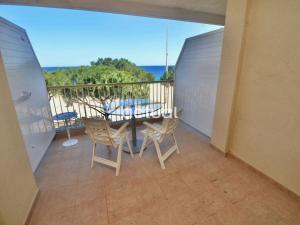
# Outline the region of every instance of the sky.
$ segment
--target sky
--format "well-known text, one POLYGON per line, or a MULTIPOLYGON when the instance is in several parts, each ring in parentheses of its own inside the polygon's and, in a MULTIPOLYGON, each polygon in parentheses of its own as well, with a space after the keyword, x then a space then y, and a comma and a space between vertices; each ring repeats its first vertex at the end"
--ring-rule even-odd
POLYGON ((189 37, 217 29, 222 27, 213 25, 143 17, 106 13, 76 10, 35 7, 21 6, 12 6, 0 5, 0 16, 24 28, 27 32, 40 63, 42 67, 51 66, 74 66, 87 65, 99 57, 126 58, 138 65, 165 65, 165 59, 166 31, 168 28, 169 38, 169 55, 168 57, 169 65, 175 65, 185 39, 189 37))

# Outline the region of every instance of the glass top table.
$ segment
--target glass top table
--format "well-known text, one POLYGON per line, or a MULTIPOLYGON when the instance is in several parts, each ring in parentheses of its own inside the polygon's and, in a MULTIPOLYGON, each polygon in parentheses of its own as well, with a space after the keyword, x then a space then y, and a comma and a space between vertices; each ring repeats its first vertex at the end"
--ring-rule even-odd
POLYGON ((54 116, 53 115, 53 120, 60 121, 64 121, 65 128, 66 128, 68 140, 64 141, 62 145, 65 147, 69 147, 77 144, 79 140, 71 138, 70 130, 69 127, 69 123, 72 118, 77 118, 77 113, 75 112, 65 112, 58 114, 54 116))
POLYGON ((162 107, 161 103, 156 103, 147 99, 138 98, 136 99, 125 99, 117 101, 114 101, 101 107, 93 105, 88 105, 92 108, 96 110, 100 108, 104 111, 105 111, 104 115, 107 119, 111 116, 129 117, 131 121, 132 144, 133 152, 134 153, 139 153, 142 142, 143 141, 137 138, 136 125, 136 118, 138 117, 142 117, 144 118, 148 116, 150 117, 153 116, 155 112, 159 111, 162 107))

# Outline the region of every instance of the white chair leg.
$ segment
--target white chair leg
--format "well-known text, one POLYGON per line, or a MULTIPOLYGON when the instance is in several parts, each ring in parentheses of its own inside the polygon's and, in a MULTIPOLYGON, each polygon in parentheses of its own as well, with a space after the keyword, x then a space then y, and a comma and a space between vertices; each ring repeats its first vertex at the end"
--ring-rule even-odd
POLYGON ((116 172, 116 176, 120 175, 119 174, 120 169, 121 165, 122 152, 123 146, 123 140, 121 139, 120 145, 118 147, 117 162, 116 172))
POLYGON ((145 149, 148 137, 147 133, 146 135, 145 133, 143 143, 141 149, 140 150, 139 157, 141 158, 143 154, 144 149, 145 149))
POLYGON ((152 138, 155 146, 159 161, 162 169, 165 169, 165 167, 161 152, 159 144, 155 138, 152 138))
POLYGON ((93 143, 93 148, 92 155, 91 168, 95 167, 94 166, 94 158, 96 147, 96 143, 93 143))
POLYGON ((180 153, 177 143, 175 136, 175 134, 172 134, 173 140, 174 140, 174 144, 175 144, 177 149, 176 152, 178 155, 180 153))
POLYGON ((130 152, 131 158, 134 158, 133 152, 131 147, 130 142, 128 135, 126 135, 126 140, 128 147, 128 148, 130 152))

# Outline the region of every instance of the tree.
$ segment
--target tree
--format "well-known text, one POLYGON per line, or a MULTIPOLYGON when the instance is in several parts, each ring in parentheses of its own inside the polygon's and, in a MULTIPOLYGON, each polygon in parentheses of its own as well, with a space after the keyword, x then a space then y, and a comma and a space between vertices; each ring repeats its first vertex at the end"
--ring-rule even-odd
POLYGON ((83 66, 72 68, 62 69, 52 72, 44 72, 44 74, 47 86, 61 86, 65 85, 86 84, 114 83, 140 82, 145 81, 152 81, 156 78, 150 73, 145 71, 128 60, 123 58, 119 59, 105 58, 99 58, 95 61, 91 62, 91 66, 83 66))
MULTIPOLYGON (((50 95, 50 96, 54 96, 58 95, 62 97, 69 106, 74 102, 88 103, 87 96, 92 99, 99 102, 103 106, 107 103, 119 98, 149 98, 149 86, 146 84, 141 84, 133 86, 131 85, 119 85, 117 84, 146 81, 153 81, 154 77, 152 74, 145 71, 126 59, 98 58, 96 62, 91 62, 91 66, 82 66, 74 68, 61 69, 53 72, 44 72, 46 83, 48 87, 53 86, 61 86, 81 84, 100 84, 93 87, 93 85, 80 88, 68 87, 57 89, 52 89, 50 95), (101 84, 108 84, 106 85, 99 85, 101 84)), ((104 113, 107 114, 107 113, 104 109, 104 113)))
POLYGON ((155 79, 153 75, 151 73, 147 72, 141 68, 135 65, 135 64, 124 58, 117 59, 107 58, 98 58, 97 61, 92 61, 91 64, 93 66, 106 66, 114 68, 121 71, 125 71, 130 73, 130 74, 138 79, 138 81, 152 81, 155 79))
POLYGON ((165 80, 169 80, 170 81, 174 79, 175 73, 174 67, 169 67, 168 70, 168 72, 164 72, 164 73, 160 78, 161 81, 165 80))

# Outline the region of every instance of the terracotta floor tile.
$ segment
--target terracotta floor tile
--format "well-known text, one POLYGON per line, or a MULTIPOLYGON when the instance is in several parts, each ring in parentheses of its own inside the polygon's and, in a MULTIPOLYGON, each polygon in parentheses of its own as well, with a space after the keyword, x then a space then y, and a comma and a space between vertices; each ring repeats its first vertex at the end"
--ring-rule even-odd
POLYGON ((258 217, 250 212, 249 210, 237 205, 227 205, 227 206, 221 209, 212 216, 217 220, 217 222, 223 225, 256 225, 260 224, 263 225, 263 224, 259 222, 258 217))
MULTIPOLYGON (((139 218, 141 218, 138 213, 132 213, 134 214, 129 214, 128 216, 128 214, 123 216, 122 219, 120 219, 116 221, 110 221, 109 225, 110 224, 115 225, 136 225, 145 224, 139 222, 139 218)), ((147 220, 143 217, 144 220, 142 221, 144 222, 147 220)))
POLYGON ((46 190, 45 191, 41 197, 41 202, 36 206, 47 210, 52 213, 56 213, 60 212, 66 208, 69 208, 75 206, 76 199, 77 195, 77 191, 76 186, 70 185, 72 186, 61 186, 53 188, 50 188, 46 190))
POLYGON ((107 196, 107 202, 108 218, 111 223, 115 223, 119 221, 124 217, 134 214, 138 212, 141 206, 139 202, 138 196, 133 192, 124 194, 123 192, 115 192, 117 193, 112 193, 107 196))
POLYGON ((233 175, 227 176, 216 181, 215 184, 225 195, 231 203, 236 203, 240 201, 244 198, 251 193, 252 189, 251 190, 251 185, 248 184, 248 182, 244 182, 244 178, 236 174, 231 174, 233 175))
MULTIPOLYGON (((61 146, 63 139, 53 141, 41 164, 36 173, 37 182, 40 188, 40 196, 36 204, 30 223, 32 225, 178 225, 296 225, 300 225, 300 199, 295 199, 262 176, 232 157, 226 157, 210 147, 208 138, 201 135, 185 125, 180 125, 176 132, 177 140, 180 150, 180 154, 174 154, 165 162, 166 170, 161 170, 154 146, 150 144, 141 159, 136 154, 134 160, 130 158, 129 154, 123 153, 120 175, 116 178, 115 169, 96 163, 94 169, 90 167, 92 151, 92 144, 85 135, 78 136, 79 144, 70 148, 65 148, 61 146)), ((96 153, 112 160, 116 158, 116 151, 108 152, 106 147, 98 146, 96 153)), ((164 143, 162 149, 166 149, 169 143, 164 143)))
POLYGON ((71 225, 73 224, 74 214, 75 207, 73 205, 72 207, 64 208, 59 211, 54 211, 48 208, 42 207, 44 208, 36 208, 30 222, 30 225, 71 225))
POLYGON ((180 194, 184 192, 190 191, 189 187, 187 186, 183 180, 179 177, 178 173, 173 174, 168 176, 166 176, 158 180, 157 181, 162 191, 167 198, 170 199, 174 197, 178 194, 180 194))
POLYGON ((196 224, 199 225, 223 225, 220 221, 219 222, 215 216, 204 216, 206 217, 202 217, 201 220, 200 218, 196 224))
POLYGON ((289 221, 289 225, 294 224, 300 224, 300 209, 294 213, 291 217, 286 220, 283 220, 283 222, 285 221, 289 221))
POLYGON ((91 181, 89 182, 82 182, 77 184, 76 199, 76 203, 83 201, 92 200, 96 199, 97 198, 105 198, 105 188, 103 183, 95 181, 91 181))
POLYGON ((61 212, 54 215, 53 217, 55 221, 55 225, 73 225, 75 213, 74 215, 75 208, 73 206, 72 208, 66 209, 61 212))
POLYGON ((75 225, 103 225, 108 224, 108 219, 105 198, 95 198, 97 199, 81 201, 77 205, 76 203, 75 212, 73 223, 75 225))

